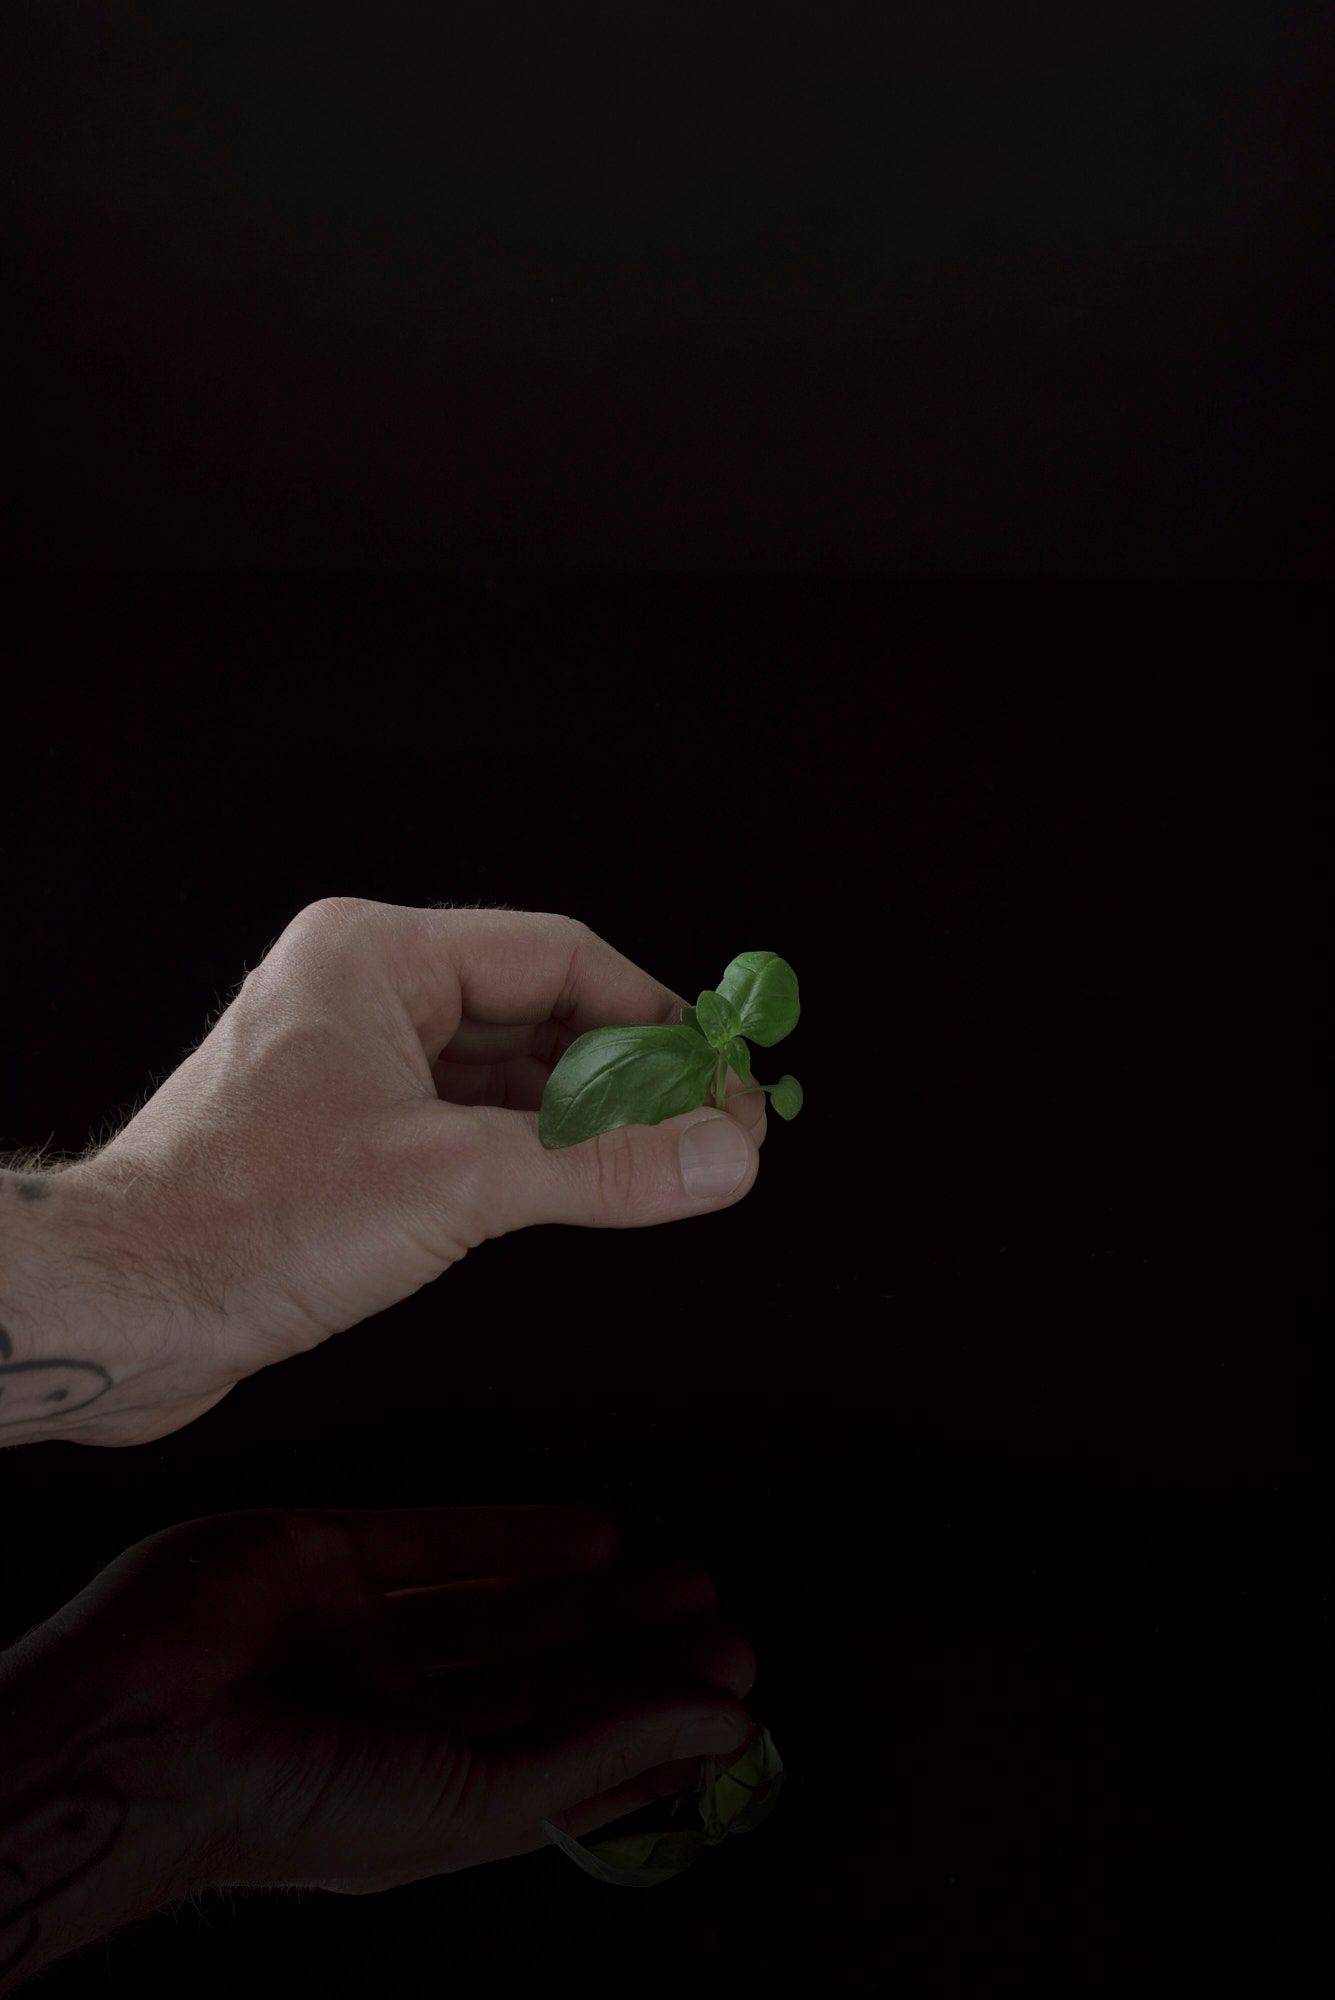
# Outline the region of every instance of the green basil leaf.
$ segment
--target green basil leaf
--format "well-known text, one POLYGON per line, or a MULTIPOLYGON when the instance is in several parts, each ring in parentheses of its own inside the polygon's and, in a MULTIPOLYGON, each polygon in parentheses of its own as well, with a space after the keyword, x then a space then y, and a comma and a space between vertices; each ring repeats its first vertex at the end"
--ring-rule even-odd
POLYGON ((717 1058, 695 1030, 677 1024, 595 1028, 578 1037, 563 1054, 547 1079, 539 1115, 539 1140, 546 1149, 571 1146, 604 1131, 630 1124, 653 1124, 704 1104, 717 1058))
POLYGON ((782 1771, 766 1785, 759 1789, 741 1814, 733 1820, 728 1830, 730 1835, 740 1835, 755 1829, 768 1817, 778 1803, 783 1780, 782 1771))
POLYGON ((743 1756, 719 1774, 716 1783, 716 1813, 729 1835, 750 1831, 769 1815, 777 1802, 785 1768, 767 1729, 761 1728, 743 1756))
POLYGON ((791 966, 774 952, 746 952, 734 958, 719 983, 718 994, 733 1003, 740 1017, 736 1031, 763 1047, 772 1046, 794 1030, 800 1015, 797 977, 791 966))
POLYGON ((729 1830, 725 1815, 720 1805, 720 1788, 723 1775, 717 1758, 710 1756, 705 1759, 705 1776, 700 1791, 698 1808, 703 1825, 706 1844, 716 1845, 726 1838, 729 1830))
POLYGON ((699 995, 696 1010, 698 1025, 712 1047, 719 1051, 723 1050, 729 1041, 740 1032, 741 1024, 737 1009, 733 1002, 715 991, 707 989, 699 995))
POLYGON ((549 1820, 539 1822, 545 1837, 595 1878, 620 1886, 655 1886, 670 1879, 697 1860, 706 1843, 700 1831, 618 1837, 585 1845, 554 1826, 549 1820))
POLYGON ((725 1767, 714 1757, 705 1759, 705 1776, 699 1793, 699 1810, 705 1830, 706 1845, 716 1845, 733 1833, 749 1831, 767 1817, 776 1802, 784 1767, 768 1731, 761 1727, 743 1755, 725 1767))
POLYGON ((657 1843, 659 1835, 647 1833, 593 1842, 589 1844, 591 1850, 608 1866, 626 1869, 638 1868, 647 1862, 657 1843))
POLYGON ((697 1795, 702 1831, 628 1833, 583 1843, 557 1829, 549 1820, 539 1822, 545 1837, 595 1878, 621 1886, 656 1886, 691 1865, 708 1846, 717 1845, 732 1834, 750 1831, 768 1817, 778 1798, 785 1768, 767 1728, 760 1728, 742 1756, 725 1767, 716 1756, 702 1759, 702 1776, 697 1795))
POLYGON ((681 1025, 691 1028, 695 1032, 703 1036, 703 1031, 700 1026, 696 1010, 689 1007, 683 1007, 681 1025))
POLYGON ((727 1045, 723 1052, 725 1061, 736 1073, 744 1086, 749 1085, 751 1081, 750 1050, 744 1038, 736 1036, 727 1045))
POLYGON ((797 1079, 790 1074, 784 1074, 777 1084, 769 1087, 770 1100, 776 1112, 787 1121, 798 1116, 804 1100, 802 1088, 797 1079))

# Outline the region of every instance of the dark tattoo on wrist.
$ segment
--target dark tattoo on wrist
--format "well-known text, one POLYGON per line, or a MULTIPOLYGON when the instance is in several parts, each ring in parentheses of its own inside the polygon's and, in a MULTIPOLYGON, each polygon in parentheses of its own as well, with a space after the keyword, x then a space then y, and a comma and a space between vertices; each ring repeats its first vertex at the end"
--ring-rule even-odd
POLYGON ((0 1980, 7 1979, 31 1953, 42 1935, 42 1910, 60 1893, 78 1884, 109 1856, 121 1838, 128 1813, 127 1801, 105 1780, 89 1776, 60 1785, 45 1796, 24 1800, 0 1836, 0 1980), (16 1844, 25 1860, 8 1850, 16 1844))
POLYGON ((0 1188, 11 1182, 20 1199, 29 1202, 39 1202, 50 1197, 53 1191, 53 1183, 62 1169, 58 1167, 53 1169, 45 1166, 45 1148, 18 1151, 0 1158, 0 1188))
POLYGON ((112 1376, 98 1364, 59 1356, 26 1361, 13 1361, 13 1343, 4 1328, 0 1326, 0 1428, 87 1407, 112 1387, 112 1376))

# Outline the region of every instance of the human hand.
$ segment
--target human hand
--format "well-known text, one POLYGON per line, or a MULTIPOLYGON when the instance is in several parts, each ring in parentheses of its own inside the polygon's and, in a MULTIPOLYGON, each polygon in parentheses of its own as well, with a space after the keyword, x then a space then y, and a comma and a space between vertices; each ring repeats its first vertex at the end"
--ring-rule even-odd
MULTIPOLYGON (((50 1178, 53 1195, 81 1212, 92 1264, 134 1272, 136 1360, 103 1343, 95 1357, 113 1380, 86 1415, 73 1411, 42 1434, 136 1443, 187 1423, 247 1374, 349 1328, 419 1290, 483 1242, 537 1222, 636 1228, 733 1206, 752 1188, 766 1128, 765 1103, 728 1070, 729 1110, 702 1107, 651 1126, 621 1127, 564 1150, 548 1151, 538 1141, 538 1112, 549 1071, 577 1036, 598 1025, 676 1022, 688 1003, 572 918, 548 913, 413 908, 335 897, 301 910, 197 1047, 107 1146, 50 1178), (680 1140, 685 1133, 727 1134, 735 1151, 736 1185, 695 1193, 684 1181, 680 1140)), ((114 1287, 99 1317, 104 1330, 117 1325, 114 1287)))
POLYGON ((756 1677, 749 1643, 716 1616, 716 1589, 703 1570, 619 1561, 620 1533, 606 1516, 577 1508, 478 1507, 383 1511, 264 1511, 207 1517, 155 1534, 118 1557, 76 1598, 0 1657, 0 1992, 9 1956, 18 1978, 89 1937, 206 1886, 283 1885, 366 1892, 524 1854, 544 1846, 543 1818, 577 1838, 696 1783, 707 1752, 733 1762, 755 1729, 742 1704, 756 1677), (726 1751, 697 1728, 699 1717, 724 1718, 726 1751))

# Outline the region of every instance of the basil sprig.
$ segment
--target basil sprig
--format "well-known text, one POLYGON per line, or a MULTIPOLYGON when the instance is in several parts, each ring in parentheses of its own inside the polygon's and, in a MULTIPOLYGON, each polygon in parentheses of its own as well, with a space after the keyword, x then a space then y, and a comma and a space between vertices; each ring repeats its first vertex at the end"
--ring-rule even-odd
MULTIPOLYGON (((695 1795, 701 1824, 700 1828, 626 1834, 583 1844, 544 1819, 540 1824, 546 1837, 595 1878, 621 1886, 653 1886, 668 1880, 693 1863, 708 1846, 716 1845, 729 1836, 750 1831, 765 1819, 777 1803, 784 1767, 767 1729, 761 1727, 741 1757, 723 1769, 715 1756, 703 1759, 701 1780, 695 1795)), ((673 1816, 682 1802, 680 1797, 670 1811, 673 1816)))
POLYGON ((793 1031, 800 1014, 797 979, 792 967, 774 952, 753 951, 740 954, 730 963, 717 988, 701 991, 694 1008, 684 1007, 680 1023, 667 1025, 615 1025, 591 1030, 575 1039, 554 1067, 545 1088, 539 1116, 539 1139, 546 1149, 562 1148, 626 1124, 652 1125, 710 1102, 723 1109, 725 1080, 729 1067, 743 1080, 743 1093, 767 1091, 779 1116, 790 1121, 802 1107, 803 1092, 796 1078, 787 1073, 775 1084, 753 1083, 748 1040, 768 1049, 793 1031))

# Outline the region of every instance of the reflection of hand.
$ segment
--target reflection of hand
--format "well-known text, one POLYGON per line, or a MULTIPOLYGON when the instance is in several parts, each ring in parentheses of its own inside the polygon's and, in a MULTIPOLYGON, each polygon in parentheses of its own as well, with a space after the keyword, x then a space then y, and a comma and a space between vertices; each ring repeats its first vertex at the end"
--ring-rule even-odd
POLYGON ((549 1507, 481 1507, 377 1512, 267 1511, 210 1517, 158 1533, 120 1556, 73 1601, 0 1657, 0 1991, 8 1957, 14 1982, 79 1942, 203 1886, 270 1884, 370 1891, 542 1848, 544 1817, 577 1837, 697 1782, 700 1757, 720 1744, 698 1727, 700 1717, 724 1718, 726 1744, 738 1749, 753 1729, 741 1701, 755 1679, 749 1644, 713 1615, 717 1593, 703 1571, 616 1563, 616 1526, 599 1514, 549 1507))
POLYGON ((244 983, 209 1034, 107 1146, 57 1172, 28 1178, 4 1206, 31 1266, 32 1327, 7 1319, 19 1368, 52 1360, 93 1364, 111 1379, 66 1412, 50 1405, 53 1382, 15 1373, 0 1404, 0 1437, 43 1436, 133 1444, 186 1424, 247 1374, 353 1325, 418 1291, 483 1242, 535 1223, 634 1228, 711 1212, 738 1203, 755 1183, 766 1103, 728 1071, 729 1111, 703 1107, 650 1126, 621 1127, 564 1150, 542 1148, 537 1115, 550 1069, 574 1039, 597 1025, 677 1021, 685 1001, 574 919, 549 913, 411 908, 337 897, 303 909, 244 983), (732 1182, 709 1193, 687 1188, 680 1149, 683 1132, 699 1127, 724 1136, 735 1150, 732 1182), (62 1270, 57 1311, 41 1289, 43 1243, 62 1270), (53 1318, 66 1336, 58 1350, 42 1340, 53 1318))

